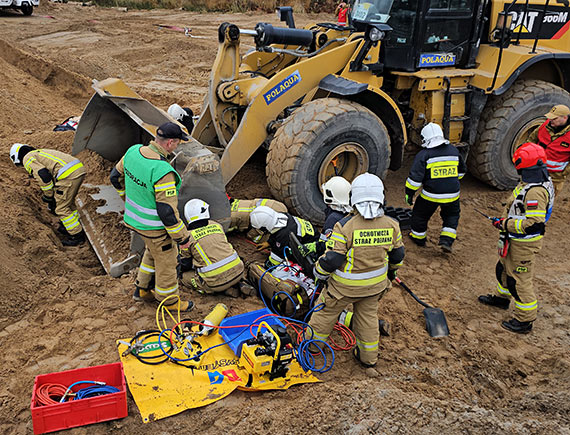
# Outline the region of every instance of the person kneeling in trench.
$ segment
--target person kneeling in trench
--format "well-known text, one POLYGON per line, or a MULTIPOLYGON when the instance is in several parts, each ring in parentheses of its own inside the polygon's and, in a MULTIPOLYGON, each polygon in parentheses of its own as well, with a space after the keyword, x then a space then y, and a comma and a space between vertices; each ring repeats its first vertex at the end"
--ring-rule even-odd
POLYGON ((201 293, 211 294, 216 293, 224 293, 229 296, 236 297, 241 293, 248 296, 254 289, 243 281, 245 267, 243 262, 227 239, 222 226, 218 223, 210 219, 209 206, 205 201, 198 199, 192 199, 185 204, 184 214, 187 221, 190 235, 190 243, 188 248, 180 250, 180 271, 182 275, 182 284, 201 293))

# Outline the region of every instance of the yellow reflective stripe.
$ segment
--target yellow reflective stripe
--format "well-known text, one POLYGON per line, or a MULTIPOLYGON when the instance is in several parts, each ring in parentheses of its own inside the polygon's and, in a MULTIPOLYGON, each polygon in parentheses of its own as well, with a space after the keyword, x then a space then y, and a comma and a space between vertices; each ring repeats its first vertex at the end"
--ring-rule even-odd
POLYGON ((356 340, 358 347, 366 351, 373 351, 378 349, 378 347, 379 341, 369 342, 362 341, 358 339, 356 339, 356 340))
POLYGON ((120 196, 124 196, 125 194, 125 190, 116 189, 116 191, 119 195, 120 196))
POLYGON ((398 232, 398 234, 396 238, 396 242, 400 241, 401 239, 402 241, 402 236, 401 232, 398 232))
POLYGON ((212 264, 210 260, 205 253, 199 243, 196 243, 195 246, 198 252, 206 264, 208 265, 212 264))
POLYGON ((67 164, 66 162, 60 159, 55 156, 48 153, 42 151, 38 151, 38 155, 44 156, 45 157, 51 160, 64 166, 67 164))
POLYGON ((262 199, 260 203, 257 205, 262 206, 263 206, 267 203, 268 199, 262 199))
POLYGON ((542 216, 540 217, 546 216, 546 211, 544 210, 535 210, 531 211, 526 211, 525 215, 528 217, 529 216, 542 216))
POLYGON ((516 198, 521 191, 522 191, 523 187, 516 187, 513 191, 513 196, 516 198))
POLYGON ((178 284, 168 288, 161 288, 157 286, 155 286, 155 291, 160 294, 163 295, 168 295, 173 293, 177 291, 178 289, 178 284))
POLYGON ((201 275, 205 277, 210 277, 218 275, 240 264, 241 263, 241 259, 239 257, 221 267, 207 272, 200 272, 200 276, 201 275))
POLYGON ((346 256, 346 263, 345 267, 343 271, 349 273, 352 271, 353 265, 353 253, 354 249, 352 248, 350 248, 347 253, 346 256))
POLYGON ((33 163, 36 159, 32 157, 26 161, 26 162, 24 166, 28 173, 29 172, 30 174, 31 170, 30 167, 31 163, 33 163))
POLYGON ((452 197, 448 198, 436 198, 432 196, 427 196, 423 190, 420 194, 420 196, 424 199, 432 202, 441 203, 447 203, 452 202, 458 199, 460 195, 458 194, 452 197))
POLYGON ((497 289, 498 293, 504 295, 508 295, 510 296, 511 294, 509 290, 501 285, 500 283, 497 283, 497 289))
POLYGON ((320 334, 316 332, 313 329, 313 338, 316 339, 320 340, 325 341, 327 340, 330 334, 320 334))
POLYGON ((173 227, 165 227, 168 233, 171 234, 175 234, 181 231, 184 227, 184 223, 181 221, 180 220, 179 224, 172 228, 173 227))
POLYGON ((77 211, 74 211, 72 214, 67 217, 63 219, 60 219, 65 228, 68 230, 72 229, 78 226, 79 226, 79 216, 77 211))
POLYGON ((346 244, 346 238, 341 234, 334 232, 330 235, 330 240, 334 240, 346 244))
POLYGON ((383 282, 387 277, 387 272, 384 273, 376 277, 365 279, 349 279, 341 277, 336 274, 332 274, 332 278, 337 281, 344 284, 351 286, 371 286, 383 282))
POLYGON ((392 270, 396 269, 402 266, 403 264, 403 259, 401 262, 393 264, 389 264, 389 269, 392 270))
POLYGON ((236 208, 238 209, 233 211, 242 212, 251 212, 256 208, 254 207, 245 207, 243 208, 236 208))
POLYGON ((449 232, 445 231, 442 231, 440 235, 442 236, 446 236, 452 238, 452 239, 456 239, 456 234, 454 233, 449 232))
POLYGON ((318 261, 315 265, 315 269, 317 272, 318 273, 322 275, 330 275, 330 272, 325 271, 322 267, 321 267, 319 262, 318 261))
POLYGON ((154 187, 155 192, 163 191, 173 189, 177 188, 176 187, 176 183, 174 182, 166 182, 168 183, 155 184, 154 187))
POLYGON ((405 186, 415 191, 421 187, 422 185, 422 183, 421 182, 417 182, 408 177, 406 180, 405 186))
POLYGON ((139 267, 140 270, 144 272, 149 274, 153 274, 155 273, 155 269, 149 265, 142 263, 141 263, 139 267))
POLYGON ((76 170, 82 168, 83 166, 84 165, 80 162, 77 163, 66 170, 61 174, 58 174, 57 179, 59 180, 64 179, 67 177, 76 170))
MULTIPOLYGON (((450 160, 442 160, 436 161, 429 163, 427 163, 426 168, 428 169, 434 167, 454 166, 458 166, 458 161, 457 159, 454 159, 450 160)), ((434 158, 437 159, 439 158, 434 158)))
POLYGON ((54 186, 53 182, 50 182, 50 183, 44 186, 40 186, 41 188, 41 190, 46 191, 52 189, 54 186))
POLYGON ((537 309, 538 305, 538 302, 539 301, 535 300, 529 303, 523 303, 515 301, 515 307, 521 310, 525 311, 529 311, 537 309))
POLYGON ((519 238, 511 237, 510 239, 511 241, 522 242, 531 242, 539 240, 543 238, 543 235, 539 235, 529 238, 519 238))
POLYGON ((426 232, 420 233, 414 232, 412 229, 412 231, 410 234, 411 237, 416 239, 421 240, 426 238, 426 232))

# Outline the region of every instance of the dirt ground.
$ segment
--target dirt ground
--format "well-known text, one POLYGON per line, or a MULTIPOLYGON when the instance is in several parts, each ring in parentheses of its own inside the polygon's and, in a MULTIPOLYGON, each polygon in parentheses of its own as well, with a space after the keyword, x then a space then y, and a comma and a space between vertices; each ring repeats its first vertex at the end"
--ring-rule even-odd
MULTIPOLYGON (((0 12, 0 227, 0 275, 1 279, 0 344, 3 350, 0 360, 0 433, 33 433, 29 405, 35 375, 119 361, 114 341, 154 325, 154 308, 131 301, 133 276, 114 279, 106 275, 89 246, 63 249, 54 232, 57 223, 39 199, 39 190, 23 169, 13 167, 7 155, 12 142, 22 142, 69 151, 73 134, 51 132, 56 123, 81 112, 91 94, 90 80, 118 76, 160 108, 177 101, 199 112, 216 49, 217 26, 226 20, 251 29, 259 20, 278 24, 274 15, 238 14, 199 14, 180 11, 124 11, 46 2, 28 18, 17 12, 0 12), (192 39, 177 31, 160 29, 157 24, 192 27, 192 39)), ((369 378, 348 353, 338 353, 333 371, 320 376, 324 383, 294 387, 286 392, 250 393, 236 392, 215 404, 143 426, 134 402, 129 398, 129 416, 122 420, 71 430, 73 434, 138 433, 351 433, 570 433, 570 309, 566 292, 570 284, 566 256, 570 230, 570 186, 557 201, 537 264, 536 287, 540 303, 539 317, 531 334, 523 337, 504 331, 498 324, 510 314, 479 305, 475 297, 493 290, 497 231, 472 209, 476 207, 497 215, 508 193, 495 191, 467 175, 462 185, 462 217, 454 255, 446 257, 436 247, 439 220, 432 221, 429 234, 431 242, 424 250, 406 242, 407 256, 400 275, 418 294, 445 311, 451 331, 449 338, 432 339, 424 329, 421 307, 398 288, 392 289, 379 305, 379 314, 393 323, 393 336, 382 340, 377 377, 369 378)), ((258 153, 228 188, 231 196, 251 198, 268 194, 263 168, 263 153, 258 153)), ((388 204, 403 207, 403 186, 410 160, 405 167, 387 178, 388 204)), ((191 315, 199 321, 219 299, 192 294, 197 307, 191 315)), ((225 300, 232 315, 260 307, 259 299, 225 300)), ((90 173, 87 182, 98 177, 92 172, 109 169, 97 156, 81 155, 90 173)), ((239 241, 239 252, 251 259, 253 247, 239 241)), ((298 24, 325 17, 295 16, 298 24)))

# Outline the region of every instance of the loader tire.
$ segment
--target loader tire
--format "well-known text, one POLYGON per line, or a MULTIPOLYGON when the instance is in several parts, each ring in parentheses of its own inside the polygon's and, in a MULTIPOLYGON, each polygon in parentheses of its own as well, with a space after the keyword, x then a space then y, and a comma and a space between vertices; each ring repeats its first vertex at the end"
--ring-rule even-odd
POLYGON ((564 104, 570 107, 570 94, 563 89, 551 83, 538 80, 521 80, 514 83, 509 90, 500 96, 491 98, 482 114, 478 127, 477 137, 475 143, 471 149, 467 163, 470 171, 477 178, 499 189, 509 189, 515 187, 519 180, 519 176, 512 162, 512 156, 517 147, 528 140, 529 133, 545 121, 544 115, 556 104, 564 104))
POLYGON ((333 175, 342 175, 350 182, 358 175, 365 172, 373 173, 384 179, 390 161, 390 138, 387 130, 382 121, 372 112, 360 104, 336 98, 325 98, 309 102, 296 110, 284 122, 277 131, 270 145, 267 157, 266 172, 268 184, 273 195, 287 205, 291 213, 307 219, 314 223, 322 224, 325 218, 324 211, 325 207, 320 186, 333 175))

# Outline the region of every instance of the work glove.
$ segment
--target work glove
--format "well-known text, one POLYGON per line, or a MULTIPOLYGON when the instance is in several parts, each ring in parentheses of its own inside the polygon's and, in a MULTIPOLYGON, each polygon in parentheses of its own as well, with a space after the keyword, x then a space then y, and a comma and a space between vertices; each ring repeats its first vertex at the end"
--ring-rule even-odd
POLYGON ((405 201, 409 206, 413 206, 414 200, 412 195, 406 194, 405 197, 405 201))
POLYGON ((394 281, 396 279, 397 275, 397 269, 392 269, 388 270, 387 276, 390 281, 394 281))
POLYGON ((499 218, 495 217, 491 219, 494 227, 500 230, 504 230, 504 224, 505 218, 499 218))
POLYGON ((262 251, 270 248, 270 244, 267 242, 262 242, 256 245, 256 251, 262 251))
POLYGON ((55 198, 53 197, 49 197, 45 195, 42 195, 41 199, 48 204, 48 208, 51 213, 54 214, 55 214, 56 204, 55 198))
POLYGON ((316 242, 312 242, 304 244, 305 250, 306 248, 307 255, 312 253, 316 253, 316 242))

